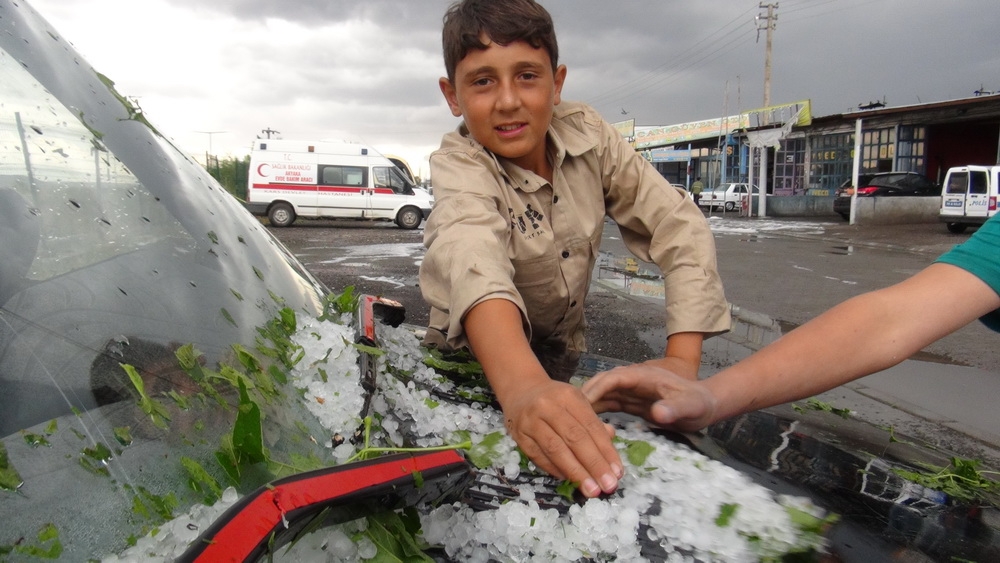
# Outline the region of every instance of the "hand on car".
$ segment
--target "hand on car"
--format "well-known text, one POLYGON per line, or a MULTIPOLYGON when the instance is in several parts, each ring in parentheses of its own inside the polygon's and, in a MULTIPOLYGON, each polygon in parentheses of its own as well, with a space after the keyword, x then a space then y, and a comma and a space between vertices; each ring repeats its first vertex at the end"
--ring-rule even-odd
POLYGON ((519 390, 517 394, 507 397, 502 406, 508 431, 525 454, 540 468, 556 477, 578 483, 580 490, 587 498, 613 492, 623 474, 622 462, 611 440, 614 430, 598 418, 587 399, 580 390, 569 384, 545 378, 519 390))
POLYGON ((596 375, 583 385, 582 390, 596 412, 624 412, 641 417, 654 424, 682 431, 698 430, 714 422, 717 405, 716 399, 703 382, 680 376, 669 370, 652 363, 645 363, 619 367, 596 375))

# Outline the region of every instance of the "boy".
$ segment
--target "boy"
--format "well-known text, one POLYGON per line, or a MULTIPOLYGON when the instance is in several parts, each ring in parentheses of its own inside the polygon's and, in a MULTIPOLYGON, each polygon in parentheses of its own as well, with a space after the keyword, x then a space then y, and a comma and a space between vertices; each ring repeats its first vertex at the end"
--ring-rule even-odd
POLYGON ((696 379, 704 336, 729 330, 729 311, 716 269, 714 242, 703 215, 682 192, 671 186, 591 108, 577 103, 559 103, 567 67, 558 64, 558 49, 550 15, 533 0, 464 0, 450 7, 444 19, 443 44, 447 78, 440 78, 440 88, 454 116, 465 118, 458 130, 447 135, 430 160, 436 203, 425 229, 426 254, 420 270, 421 291, 432 308, 425 344, 448 349, 471 347, 504 411, 507 429, 523 451, 540 469, 577 483, 587 497, 614 491, 624 470, 611 440, 613 431, 601 422, 582 393, 567 383, 552 379, 539 360, 540 349, 578 353, 585 350, 583 307, 601 239, 605 214, 617 221, 626 245, 641 259, 659 264, 665 275, 668 342, 664 358, 649 362, 696 379))
POLYGON ((921 349, 978 318, 993 331, 1000 331, 1000 215, 988 220, 969 240, 939 257, 936 262, 899 284, 851 298, 720 373, 701 381, 686 380, 666 370, 651 368, 626 372, 615 369, 598 375, 585 383, 583 390, 599 412, 623 411, 643 417, 652 422, 688 432, 743 413, 807 397, 898 364, 921 349), (848 339, 860 347, 845 355, 840 343, 848 339))

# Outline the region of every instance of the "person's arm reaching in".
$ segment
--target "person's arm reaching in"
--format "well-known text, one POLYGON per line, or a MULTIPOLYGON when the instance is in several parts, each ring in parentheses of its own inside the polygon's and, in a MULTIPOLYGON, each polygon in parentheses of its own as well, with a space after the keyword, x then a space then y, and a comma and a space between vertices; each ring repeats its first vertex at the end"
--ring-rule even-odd
POLYGON ((701 381, 691 381, 653 366, 619 368, 595 376, 584 385, 583 390, 597 412, 622 411, 641 416, 653 423, 685 431, 700 429, 712 423, 743 413, 807 397, 897 364, 929 344, 986 314, 1000 308, 1000 296, 978 277, 961 268, 948 264, 936 263, 897 285, 855 297, 833 308, 737 364, 701 381), (851 352, 845 354, 842 344, 845 340, 852 342, 851 352))
POLYGON ((489 299, 476 305, 466 314, 463 325, 473 352, 483 368, 490 385, 502 407, 508 431, 523 451, 537 466, 556 477, 578 483, 581 491, 587 497, 613 492, 623 472, 621 460, 611 440, 612 434, 598 417, 581 391, 569 384, 552 380, 538 361, 524 333, 520 311, 514 303, 504 299, 489 299))

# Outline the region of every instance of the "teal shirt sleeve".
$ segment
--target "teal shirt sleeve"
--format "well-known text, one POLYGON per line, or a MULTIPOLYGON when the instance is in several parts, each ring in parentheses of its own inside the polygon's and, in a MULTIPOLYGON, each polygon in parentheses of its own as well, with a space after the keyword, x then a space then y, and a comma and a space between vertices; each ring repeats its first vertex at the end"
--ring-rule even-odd
MULTIPOLYGON (((959 267, 971 273, 979 278, 1000 295, 1000 215, 996 215, 987 221, 966 241, 939 257, 935 262, 946 263, 959 267)), ((1000 308, 981 317, 980 320, 989 328, 1000 333, 1000 308)))

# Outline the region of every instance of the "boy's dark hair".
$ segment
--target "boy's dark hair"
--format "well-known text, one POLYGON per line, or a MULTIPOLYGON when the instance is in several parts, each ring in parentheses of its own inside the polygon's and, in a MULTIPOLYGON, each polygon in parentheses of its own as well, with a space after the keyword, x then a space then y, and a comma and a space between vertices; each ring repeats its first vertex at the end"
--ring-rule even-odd
POLYGON ((552 18, 546 9, 532 0, 462 0, 453 4, 445 14, 442 38, 445 63, 448 79, 453 82, 457 64, 473 49, 485 49, 489 46, 481 41, 480 36, 484 34, 493 42, 505 46, 520 40, 536 48, 547 49, 554 72, 558 63, 558 47, 552 18))

